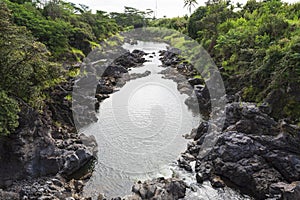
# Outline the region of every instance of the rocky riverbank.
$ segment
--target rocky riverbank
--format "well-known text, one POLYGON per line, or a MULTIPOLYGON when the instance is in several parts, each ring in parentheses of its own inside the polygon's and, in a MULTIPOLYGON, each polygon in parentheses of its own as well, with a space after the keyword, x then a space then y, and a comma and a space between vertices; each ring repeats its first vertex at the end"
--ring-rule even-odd
POLYGON ((20 125, 16 132, 7 137, 0 138, 1 157, 0 180, 1 188, 5 190, 0 192, 0 199, 60 199, 60 197, 80 197, 80 191, 76 190, 68 189, 75 180, 72 180, 72 175, 85 165, 95 159, 97 145, 94 138, 78 134, 68 120, 72 119, 72 115, 65 118, 65 114, 70 113, 70 102, 64 99, 67 94, 67 86, 63 85, 54 89, 50 92, 57 95, 58 101, 45 107, 43 114, 37 112, 25 106, 20 114, 20 125), (55 107, 57 112, 53 112, 55 107))
MULTIPOLYGON (((1 161, 0 176, 0 199, 91 199, 82 196, 82 190, 86 181, 90 176, 90 171, 74 176, 75 173, 94 160, 97 147, 95 139, 76 132, 75 124, 82 126, 97 120, 95 110, 99 109, 101 102, 118 89, 131 80, 149 75, 148 71, 142 74, 129 73, 131 67, 137 67, 146 62, 143 51, 136 50, 132 52, 124 52, 113 62, 107 65, 97 65, 97 57, 92 58, 81 67, 85 73, 76 81, 72 79, 65 83, 50 90, 51 98, 44 110, 43 115, 25 106, 20 114, 20 126, 14 134, 0 139, 0 157, 1 161), (79 91, 74 101, 76 107, 71 109, 72 102, 66 98, 72 91, 72 86, 79 91), (71 115, 74 110, 85 111, 83 115, 71 115), (92 95, 85 87, 93 90, 92 95)), ((191 65, 178 56, 179 50, 161 51, 162 61, 166 69, 162 72, 165 78, 174 80, 178 85, 179 91, 190 96, 185 102, 192 110, 199 109, 204 119, 197 129, 185 135, 189 141, 186 151, 182 153, 178 161, 178 166, 193 174, 199 186, 205 181, 210 181, 212 186, 217 188, 227 186, 233 187, 258 199, 299 199, 300 192, 300 128, 283 120, 275 121, 270 115, 270 108, 263 104, 259 106, 249 103, 239 101, 238 95, 226 96, 227 102, 225 110, 226 114, 225 123, 221 131, 216 134, 216 142, 210 152, 202 157, 203 142, 209 138, 209 127, 218 126, 215 121, 209 119, 211 108, 209 91, 203 79, 193 77, 198 73, 191 65)), ((132 188, 133 194, 120 199, 134 200, 145 199, 157 199, 170 200, 183 198, 189 186, 182 180, 175 178, 167 179, 161 178, 136 183, 132 188)), ((100 195, 98 199, 106 199, 100 195)))
POLYGON ((90 163, 96 158, 97 144, 93 136, 88 137, 77 132, 76 129, 83 125, 93 122, 97 120, 96 114, 97 106, 99 107, 101 101, 121 87, 128 81, 149 75, 149 71, 142 74, 128 74, 130 68, 137 67, 146 61, 143 57, 146 53, 136 50, 132 52, 124 52, 110 65, 92 66, 83 65, 82 70, 87 70, 85 75, 80 77, 76 82, 72 77, 66 82, 48 91, 52 99, 47 102, 42 114, 24 105, 22 112, 20 114, 20 125, 16 132, 7 137, 0 138, 0 158, 1 162, 0 175, 0 199, 91 199, 82 197, 82 189, 86 181, 90 176, 90 172, 88 169, 81 173, 75 174, 90 163), (83 96, 76 97, 75 101, 79 99, 86 102, 81 105, 74 103, 78 106, 75 110, 84 110, 86 114, 80 115, 73 115, 74 107, 72 109, 72 103, 67 97, 72 95, 72 88, 89 84, 89 87, 95 88, 93 98, 83 93, 75 93, 83 96))
MULTIPOLYGON (((195 174, 197 182, 200 184, 204 181, 210 181, 213 187, 223 187, 226 185, 236 188, 258 199, 300 199, 300 172, 299 168, 300 164, 300 129, 298 126, 289 124, 285 120, 275 121, 270 115, 270 108, 264 104, 258 106, 251 103, 240 102, 238 94, 230 96, 226 96, 227 99, 225 123, 223 129, 216 134, 217 138, 212 150, 204 156, 200 153, 203 147, 203 142, 209 138, 210 134, 208 133, 209 127, 218 126, 215 122, 203 117, 207 120, 202 122, 198 128, 185 136, 192 140, 188 143, 187 150, 183 153, 178 161, 179 166, 195 174)), ((173 80, 178 83, 178 90, 183 93, 190 95, 191 93, 187 84, 189 83, 195 91, 195 95, 188 98, 186 104, 192 109, 198 106, 202 115, 204 110, 205 116, 209 116, 210 110, 210 105, 209 92, 203 80, 198 78, 194 78, 195 70, 190 64, 184 62, 177 54, 178 50, 171 49, 171 50, 161 52, 162 60, 166 69, 163 73, 165 77, 173 80), (177 78, 183 75, 185 78, 177 78)))

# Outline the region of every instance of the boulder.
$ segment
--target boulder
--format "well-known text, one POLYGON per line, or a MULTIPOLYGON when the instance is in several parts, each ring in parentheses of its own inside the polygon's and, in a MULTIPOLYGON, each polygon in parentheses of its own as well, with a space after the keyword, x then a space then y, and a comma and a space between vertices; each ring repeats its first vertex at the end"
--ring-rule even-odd
POLYGON ((196 159, 195 171, 203 175, 201 180, 205 180, 209 179, 214 187, 224 187, 224 181, 216 181, 216 176, 224 177, 243 191, 259 199, 267 198, 270 194, 271 185, 274 190, 274 184, 284 181, 291 182, 300 180, 300 147, 299 149, 300 136, 299 127, 283 123, 279 124, 253 104, 245 103, 237 103, 233 102, 226 106, 226 118, 223 131, 217 134, 217 139, 212 149, 203 157, 197 156, 200 152, 201 147, 205 138, 210 136, 207 132, 209 125, 214 124, 210 121, 201 123, 196 133, 195 130, 191 133, 194 137, 195 142, 188 146, 188 150, 184 153, 194 155, 196 159))
POLYGON ((159 179, 154 179, 150 181, 140 182, 136 183, 132 188, 132 192, 136 194, 138 198, 134 198, 137 199, 158 199, 171 200, 183 198, 185 197, 186 188, 187 188, 186 184, 181 180, 175 179, 171 179, 157 178, 159 179))

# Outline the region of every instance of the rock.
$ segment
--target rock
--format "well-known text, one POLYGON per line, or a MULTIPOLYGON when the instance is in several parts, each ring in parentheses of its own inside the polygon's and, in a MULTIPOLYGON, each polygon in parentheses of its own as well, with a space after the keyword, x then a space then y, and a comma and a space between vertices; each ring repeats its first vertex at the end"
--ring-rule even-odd
POLYGON ((141 56, 145 55, 145 52, 144 52, 140 50, 136 49, 132 51, 132 55, 133 54, 136 56, 141 56))
POLYGON ((196 162, 195 171, 202 174, 204 180, 210 180, 214 187, 223 187, 225 182, 216 179, 216 175, 226 178, 248 194, 254 194, 256 198, 263 199, 270 195, 270 188, 272 184, 277 183, 283 180, 287 182, 292 182, 300 179, 300 152, 299 147, 300 139, 300 135, 297 127, 289 125, 283 125, 288 128, 283 128, 271 118, 252 104, 244 103, 237 103, 233 102, 226 106, 226 119, 223 131, 218 134, 218 138, 211 151, 203 157, 197 156, 204 140, 210 134, 206 133, 208 124, 213 123, 210 121, 200 124, 198 131, 201 130, 198 136, 195 130, 190 134, 196 139, 195 143, 189 144, 187 152, 196 157, 196 162))
POLYGON ((190 172, 194 171, 192 169, 192 168, 188 162, 189 161, 187 161, 182 157, 181 156, 178 160, 178 166, 185 169, 186 170, 190 172))
POLYGON ((197 183, 202 184, 204 182, 203 175, 200 173, 196 173, 196 179, 197 183))
POLYGON ((208 122, 201 122, 201 123, 197 129, 196 134, 194 137, 194 140, 198 140, 199 139, 206 133, 207 133, 208 129, 209 129, 209 125, 208 122))
POLYGON ((276 168, 282 175, 285 179, 286 180, 291 182, 295 180, 300 180, 300 155, 288 152, 284 152, 280 150, 272 150, 274 151, 269 151, 265 154, 263 156, 266 160, 268 162, 276 168))
MULTIPOLYGON (((221 177, 229 181, 244 192, 251 195, 258 199, 265 199, 269 197, 277 199, 300 199, 298 191, 299 184, 294 182, 300 181, 300 130, 299 126, 292 125, 283 120, 278 122, 268 115, 282 114, 282 106, 274 107, 276 103, 279 105, 282 98, 273 98, 281 95, 279 89, 275 95, 269 95, 265 103, 259 106, 259 107, 252 103, 241 102, 241 94, 235 91, 231 91, 232 95, 227 95, 222 98, 227 100, 225 111, 226 117, 221 116, 213 120, 209 120, 211 113, 211 103, 209 90, 202 80, 191 78, 195 76, 195 71, 192 65, 179 59, 176 52, 168 50, 169 51, 160 51, 161 61, 166 69, 162 72, 165 78, 171 79, 178 83, 178 90, 184 90, 184 86, 183 79, 187 80, 194 88, 195 93, 187 98, 185 102, 191 110, 197 112, 199 109, 201 114, 206 121, 201 123, 197 129, 193 129, 191 133, 185 137, 195 141, 189 142, 186 150, 178 161, 178 166, 190 171, 189 163, 195 160, 196 181, 200 183, 209 179, 214 187, 224 187, 225 183, 219 178, 221 177), (208 132, 209 128, 219 127, 225 121, 221 131, 215 132, 215 142, 211 137, 212 134, 208 132), (204 141, 212 141, 212 147, 208 149, 204 149, 204 141), (178 78, 178 75, 183 75, 185 78, 178 78), (286 184, 291 182, 295 184, 286 184)), ((221 83, 214 81, 213 86, 212 90, 218 90, 221 83)), ((211 77, 206 83, 213 80, 217 73, 212 72, 211 77)))
POLYGON ((52 183, 57 186, 60 187, 64 186, 63 185, 63 184, 60 180, 56 179, 51 179, 52 183))
POLYGON ((189 82, 180 82, 179 84, 178 82, 177 89, 178 91, 183 94, 191 95, 193 91, 192 87, 187 83, 189 82))
POLYGON ((293 182, 290 184, 289 184, 282 182, 275 183, 270 186, 270 193, 273 198, 287 200, 295 200, 300 198, 300 183, 298 180, 297 182, 293 182))
POLYGON ((136 79, 145 77, 150 75, 151 73, 151 72, 147 70, 148 71, 146 71, 143 73, 134 73, 130 74, 128 81, 131 80, 135 80, 136 79))
POLYGON ((96 90, 96 94, 109 94, 113 93, 113 88, 99 83, 97 86, 96 90))
POLYGON ((103 101, 105 99, 109 98, 109 95, 105 94, 96 94, 95 97, 98 101, 99 102, 103 101))
POLYGON ((122 200, 121 197, 115 197, 117 198, 113 198, 110 200, 122 200))
POLYGON ((121 74, 129 72, 127 70, 127 69, 122 66, 114 65, 109 65, 109 66, 105 68, 105 70, 102 75, 102 76, 107 77, 112 77, 117 78, 121 77, 121 74))
POLYGON ((12 192, 8 192, 4 191, 1 189, 0 190, 0 199, 7 200, 19 200, 19 195, 16 193, 12 192))
POLYGON ((189 82, 191 86, 199 85, 203 85, 205 83, 202 79, 196 78, 192 78, 188 79, 188 81, 189 82))
POLYGON ((211 185, 216 188, 221 188, 225 187, 225 183, 224 182, 220 177, 217 176, 215 177, 211 180, 211 185))
POLYGON ((115 59, 114 64, 123 66, 124 67, 127 69, 133 67, 135 67, 147 61, 146 60, 146 59, 142 57, 145 55, 145 52, 138 50, 133 50, 132 53, 128 52, 119 57, 120 58, 115 59))
POLYGON ((146 181, 142 184, 141 182, 134 185, 132 190, 136 195, 142 199, 161 199, 170 200, 183 198, 185 195, 186 190, 187 186, 186 185, 182 180, 174 179, 169 179, 157 178, 159 179, 154 179, 151 181, 146 181))
POLYGON ((87 163, 93 159, 94 159, 94 155, 93 157, 92 153, 85 149, 81 148, 77 150, 74 152, 66 156, 65 161, 64 167, 61 172, 64 176, 70 176, 82 167, 87 163))
POLYGON ((103 194, 99 194, 97 198, 97 200, 104 200, 105 198, 103 194))

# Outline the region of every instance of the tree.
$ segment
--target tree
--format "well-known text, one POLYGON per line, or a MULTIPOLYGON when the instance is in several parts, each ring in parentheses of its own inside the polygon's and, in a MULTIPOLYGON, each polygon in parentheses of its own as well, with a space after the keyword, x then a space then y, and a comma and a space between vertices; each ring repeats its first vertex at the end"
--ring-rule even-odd
POLYGON ((19 102, 23 102, 28 106, 33 107, 40 110, 44 104, 45 95, 43 90, 56 84, 60 79, 60 71, 57 64, 48 61, 49 56, 50 54, 42 43, 36 42, 30 32, 24 27, 19 27, 12 23, 11 18, 11 14, 5 3, 0 3, 0 77, 0 102, 1 106, 0 117, 0 135, 6 135, 12 132, 18 125, 18 113, 20 109, 18 103, 19 102))
POLYGON ((191 11, 192 7, 196 7, 195 6, 197 3, 198 5, 197 0, 184 0, 184 7, 187 7, 191 15, 191 11))

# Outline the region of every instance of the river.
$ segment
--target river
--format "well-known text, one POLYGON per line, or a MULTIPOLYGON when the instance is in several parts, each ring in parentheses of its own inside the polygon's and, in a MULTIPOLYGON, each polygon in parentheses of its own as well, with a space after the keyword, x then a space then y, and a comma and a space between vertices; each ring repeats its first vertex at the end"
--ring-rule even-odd
MULTIPOLYGON (((176 83, 171 80, 164 79, 163 75, 159 74, 164 68, 160 66, 159 51, 165 49, 167 45, 163 43, 139 42, 135 45, 126 44, 122 47, 131 51, 135 49, 142 50, 149 54, 144 57, 148 60, 143 66, 131 69, 130 73, 142 73, 146 71, 151 71, 150 75, 145 77, 129 81, 109 98, 102 102, 100 108, 98 115, 98 122, 85 127, 82 131, 87 135, 94 135, 98 144, 98 158, 93 175, 84 188, 84 193, 88 196, 93 196, 95 199, 99 193, 103 193, 108 197, 124 196, 131 193, 131 188, 134 182, 162 176, 166 177, 170 177, 175 174, 185 179, 187 183, 196 182, 193 174, 177 168, 175 162, 179 155, 186 149, 187 141, 182 135, 188 133, 199 124, 201 117, 192 113, 183 102, 188 96, 178 92, 176 83)), ((198 199, 247 199, 234 190, 228 188, 216 190, 212 188, 207 181, 200 187, 194 184, 193 188, 198 192, 192 192, 189 188, 185 199, 193 200, 198 199)))

